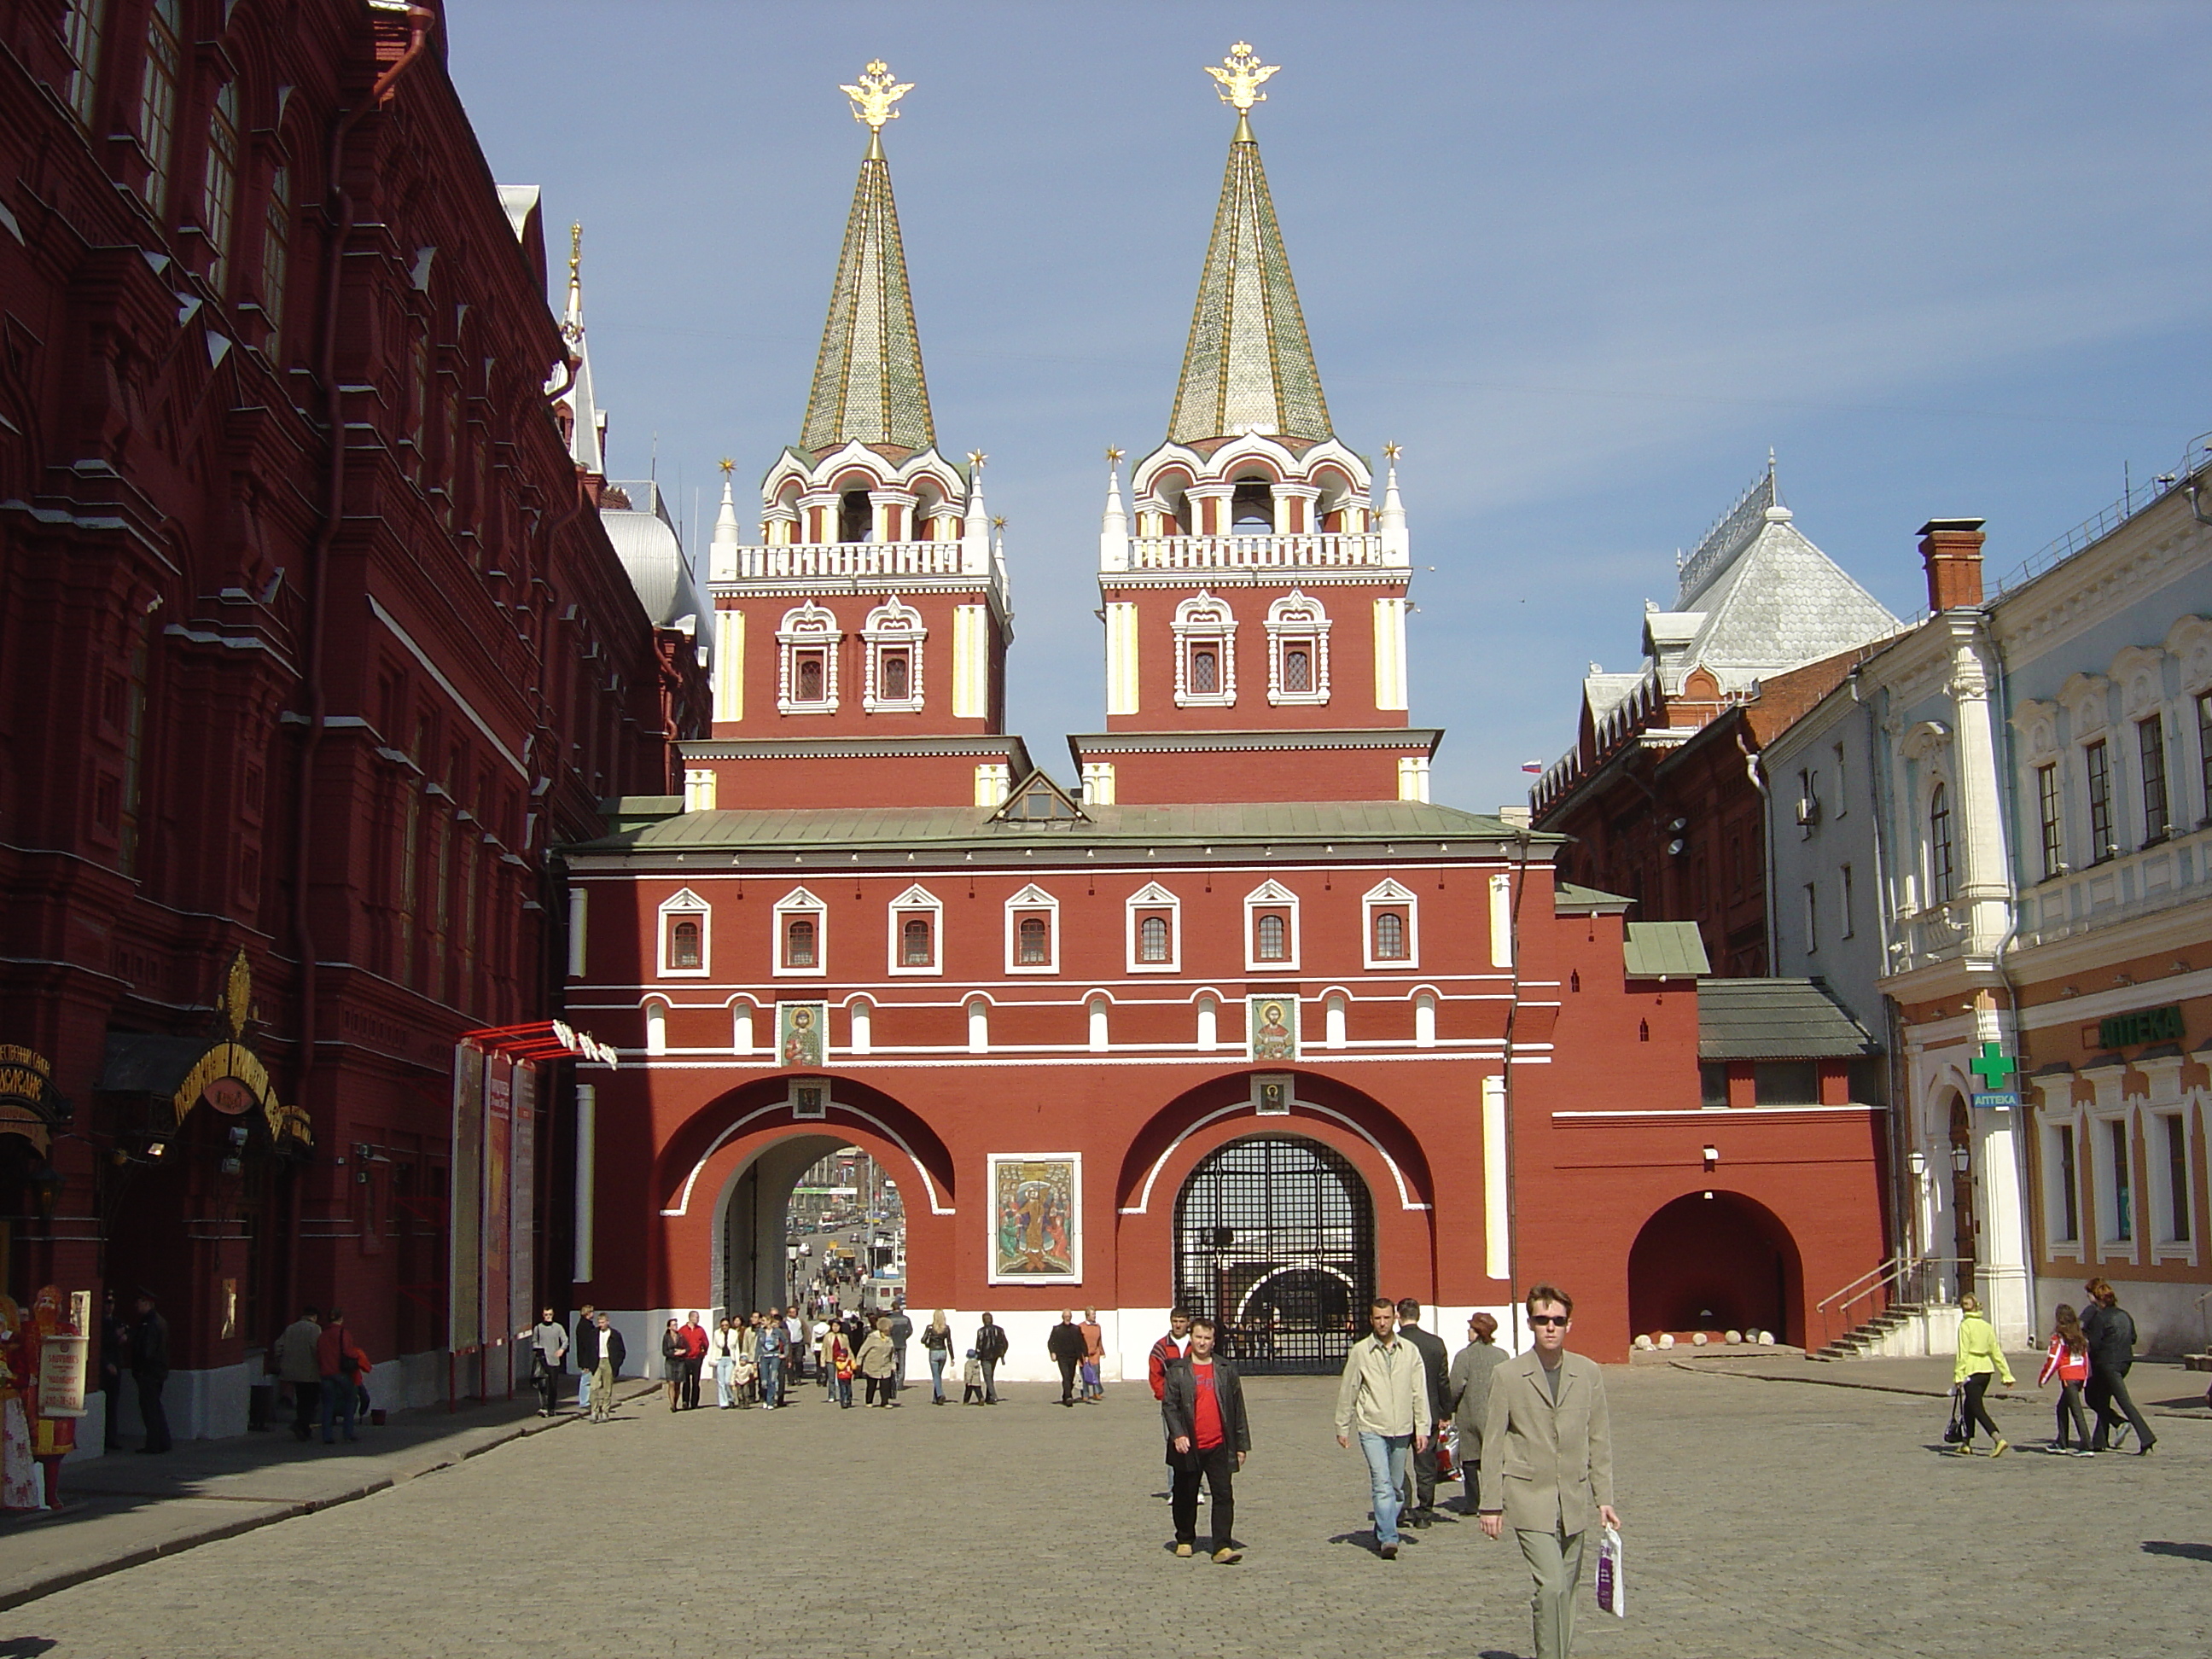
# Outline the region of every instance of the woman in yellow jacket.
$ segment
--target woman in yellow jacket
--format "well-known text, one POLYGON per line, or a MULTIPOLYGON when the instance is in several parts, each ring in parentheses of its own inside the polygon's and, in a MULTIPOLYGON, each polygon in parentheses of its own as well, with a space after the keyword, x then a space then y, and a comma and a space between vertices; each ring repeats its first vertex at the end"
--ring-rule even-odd
POLYGON ((1964 1389, 1960 1419, 1965 1435, 1954 1449, 1960 1455, 1974 1455, 1972 1441, 1978 1425, 1986 1429, 1994 1444, 1990 1455, 2001 1456, 2009 1448, 1986 1410, 1985 1395, 1993 1372, 2008 1390, 2014 1380, 1991 1325, 1983 1314, 1977 1296, 1966 1294, 1960 1297, 1961 1316, 1957 1336, 1954 1385, 1964 1389))

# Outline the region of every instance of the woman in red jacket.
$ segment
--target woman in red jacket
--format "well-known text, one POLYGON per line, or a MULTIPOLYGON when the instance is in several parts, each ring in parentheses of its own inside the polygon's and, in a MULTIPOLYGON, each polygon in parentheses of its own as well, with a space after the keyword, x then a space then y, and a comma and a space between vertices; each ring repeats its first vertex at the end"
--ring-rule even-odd
POLYGON ((2057 1376, 2063 1389, 2056 1410, 2057 1434, 2051 1449, 2058 1455, 2094 1456, 2082 1402, 2083 1390, 2090 1374, 2088 1344, 2075 1308, 2063 1304, 2055 1311, 2055 1328, 2039 1381, 2040 1388, 2057 1376), (2077 1447, 2069 1440, 2069 1417, 2079 1443, 2077 1447))

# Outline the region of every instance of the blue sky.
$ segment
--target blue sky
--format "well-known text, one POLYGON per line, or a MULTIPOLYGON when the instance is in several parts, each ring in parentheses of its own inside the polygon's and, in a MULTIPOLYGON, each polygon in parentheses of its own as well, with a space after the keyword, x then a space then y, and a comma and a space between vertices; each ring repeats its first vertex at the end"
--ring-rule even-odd
POLYGON ((612 421, 611 471, 641 475, 657 431, 659 478, 708 504, 717 457, 754 482, 797 429, 864 137, 836 88, 875 55, 915 87, 886 135, 941 447, 988 451, 991 505, 1006 517, 1017 611, 1009 721, 1050 769, 1067 770, 1060 735, 1103 723, 1094 558, 1107 445, 1141 455, 1162 437, 1233 118, 1200 70, 1242 38, 1280 70, 1254 118, 1339 435, 1370 455, 1395 441, 1414 546, 1413 720, 1447 727, 1435 798, 1482 811, 1522 796, 1521 765, 1568 744, 1587 664, 1634 667, 1643 599, 1671 600, 1674 549, 1692 545, 1775 451, 1797 526, 1901 615, 1923 602, 1913 532, 1929 516, 1983 515, 2000 572, 2163 470, 2212 422, 2212 216, 2204 210, 2212 9, 2200 4, 1307 4, 814 3, 448 0, 449 64, 499 179, 543 186, 549 227, 583 220, 593 372, 612 421))

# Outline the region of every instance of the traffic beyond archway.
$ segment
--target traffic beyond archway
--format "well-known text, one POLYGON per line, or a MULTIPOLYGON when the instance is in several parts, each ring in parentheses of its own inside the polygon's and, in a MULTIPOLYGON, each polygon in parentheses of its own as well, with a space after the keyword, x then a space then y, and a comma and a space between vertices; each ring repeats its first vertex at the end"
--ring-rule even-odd
POLYGON ((786 1210, 786 1249, 789 1300, 816 1312, 830 1307, 887 1311, 903 1305, 906 1267, 905 1214, 897 1183, 866 1151, 849 1144, 819 1159, 799 1176, 786 1210))

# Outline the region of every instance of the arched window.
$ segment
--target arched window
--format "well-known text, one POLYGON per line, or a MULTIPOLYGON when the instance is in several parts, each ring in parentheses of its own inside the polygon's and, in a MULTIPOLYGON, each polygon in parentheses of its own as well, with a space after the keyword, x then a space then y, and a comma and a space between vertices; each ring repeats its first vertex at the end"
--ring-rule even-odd
POLYGON ((1289 693, 1305 693, 1312 690, 1312 666, 1310 649, 1293 645, 1285 650, 1282 689, 1289 693))
POLYGON ((669 967, 679 969, 695 969, 702 966, 702 929, 696 919, 681 918, 672 922, 669 932, 669 967))
POLYGON ((786 931, 786 965, 795 969, 817 966, 817 931, 815 922, 807 917, 796 917, 788 921, 786 931))
POLYGON ((1265 961, 1283 961, 1288 958, 1286 919, 1279 914, 1265 914, 1258 918, 1256 928, 1257 954, 1259 959, 1265 961))
POLYGON ((868 491, 863 489, 848 489, 840 495, 838 540, 851 543, 870 542, 874 539, 874 514, 868 491))
POLYGON ((142 73, 138 134, 148 167, 141 195, 157 219, 166 219, 170 178, 174 159, 175 125, 183 64, 180 0, 155 0, 148 16, 146 42, 142 73))
POLYGON ((90 131, 94 117, 104 15, 109 0, 71 0, 64 23, 65 41, 73 66, 69 91, 70 103, 81 125, 90 131))
POLYGON ((1383 911, 1376 915, 1375 921, 1374 955, 1380 960, 1402 960, 1406 956, 1404 918, 1395 912, 1383 911))
POLYGON ((1040 965, 1049 963, 1048 927, 1042 917, 1030 916, 1020 920, 1018 929, 1017 962, 1024 965, 1040 965))
POLYGON ((259 300, 266 330, 263 348, 265 356, 281 367, 280 336, 288 273, 291 222, 289 168, 280 163, 272 172, 264 223, 259 300))
POLYGON ((202 213, 203 225, 210 249, 208 283, 219 296, 226 291, 234 225, 240 149, 237 87, 234 82, 225 84, 217 93, 210 115, 208 147, 204 172, 202 213))
POLYGON ((1928 811, 1928 865, 1930 903, 1948 903, 1954 896, 1954 863, 1951 812, 1946 784, 1938 781, 1931 791, 1928 811))
POLYGON ((1147 963, 1164 963, 1170 960, 1170 925, 1164 917, 1155 915, 1144 918, 1139 928, 1139 960, 1147 963))
POLYGON ((907 966, 929 966, 933 961, 931 923, 927 917, 915 916, 906 920, 902 926, 902 964, 907 966))
POLYGON ((1218 695, 1220 684, 1218 652, 1211 645, 1194 647, 1190 653, 1189 687, 1192 693, 1199 695, 1218 695))

